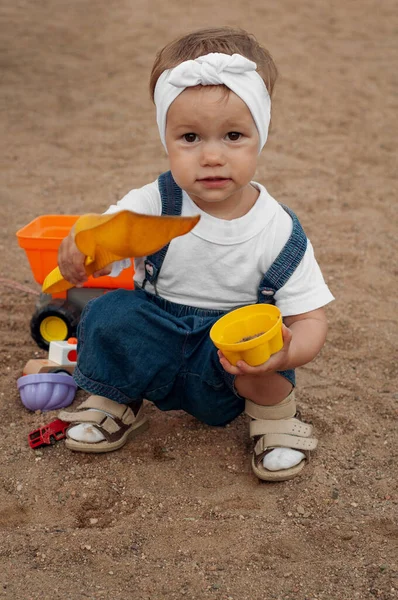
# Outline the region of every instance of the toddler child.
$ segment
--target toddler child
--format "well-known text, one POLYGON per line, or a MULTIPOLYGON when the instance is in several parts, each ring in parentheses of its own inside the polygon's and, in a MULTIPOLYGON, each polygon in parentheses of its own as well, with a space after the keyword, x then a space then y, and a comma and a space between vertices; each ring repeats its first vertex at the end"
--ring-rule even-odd
MULTIPOLYGON (((65 443, 72 451, 105 452, 119 448, 148 425, 141 406, 145 398, 162 410, 183 410, 211 426, 226 425, 244 411, 251 417, 250 432, 255 441, 251 467, 258 478, 271 481, 291 479, 303 469, 307 455, 317 444, 310 425, 303 423, 295 409, 295 368, 312 361, 325 343, 327 324, 323 307, 334 298, 324 281, 310 243, 293 211, 274 200, 263 185, 253 180, 259 156, 266 141, 270 120, 271 95, 278 72, 270 55, 253 36, 240 29, 222 28, 197 31, 168 44, 156 57, 149 84, 155 105, 160 138, 168 155, 170 170, 140 189, 134 189, 106 212, 126 210, 153 215, 201 215, 200 221, 190 233, 176 239, 155 254, 135 260, 135 290, 119 289, 87 303, 78 328, 78 362, 74 376, 77 384, 92 395, 74 412, 62 412, 59 417, 71 422, 65 443), (233 308, 256 303, 274 303, 283 314, 283 349, 255 368, 241 361, 234 367, 212 343, 208 334, 215 321, 233 308)), ((61 244, 58 261, 63 276, 77 287, 85 282, 84 257, 75 246, 73 230, 61 244)), ((126 264, 122 261, 97 273, 117 275, 126 264)))

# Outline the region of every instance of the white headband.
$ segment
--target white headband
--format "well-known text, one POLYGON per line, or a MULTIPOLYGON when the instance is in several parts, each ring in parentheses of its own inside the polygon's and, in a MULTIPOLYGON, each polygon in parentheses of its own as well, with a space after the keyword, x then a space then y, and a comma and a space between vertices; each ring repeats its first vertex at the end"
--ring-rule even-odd
POLYGON ((192 60, 185 61, 174 68, 164 71, 158 79, 154 93, 154 98, 157 114, 157 122, 162 143, 167 151, 165 139, 167 111, 172 103, 186 88, 201 85, 219 85, 223 84, 230 89, 245 102, 251 113, 258 131, 260 141, 259 148, 259 153, 266 142, 270 120, 271 99, 262 77, 256 71, 256 63, 238 54, 229 55, 221 53, 211 53, 192 60))

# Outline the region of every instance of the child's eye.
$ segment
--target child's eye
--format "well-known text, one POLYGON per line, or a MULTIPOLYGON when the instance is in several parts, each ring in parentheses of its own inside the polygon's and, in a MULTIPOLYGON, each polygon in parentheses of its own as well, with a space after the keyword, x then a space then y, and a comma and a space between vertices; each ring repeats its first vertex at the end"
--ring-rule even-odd
POLYGON ((184 140, 189 143, 193 143, 193 142, 197 141, 198 137, 196 134, 192 133, 188 133, 183 135, 184 140))
POLYGON ((233 131, 235 132, 230 132, 227 134, 227 138, 231 141, 238 141, 241 137, 241 133, 237 132, 233 131))

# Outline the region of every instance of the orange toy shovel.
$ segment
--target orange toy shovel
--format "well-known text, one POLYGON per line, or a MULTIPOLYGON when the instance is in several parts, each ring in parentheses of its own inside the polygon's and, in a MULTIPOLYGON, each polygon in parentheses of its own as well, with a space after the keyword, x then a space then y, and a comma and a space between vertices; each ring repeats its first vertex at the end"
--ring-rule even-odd
MULTIPOLYGON (((145 215, 125 210, 117 213, 101 215, 97 214, 87 214, 80 217, 75 224, 75 242, 79 250, 86 256, 85 269, 88 276, 101 269, 113 262, 126 258, 147 256, 159 250, 174 238, 189 233, 198 222, 201 216, 184 217, 178 216, 163 216, 145 215)), ((49 294, 64 291, 75 286, 64 279, 58 267, 47 275, 43 284, 42 291, 49 294)))

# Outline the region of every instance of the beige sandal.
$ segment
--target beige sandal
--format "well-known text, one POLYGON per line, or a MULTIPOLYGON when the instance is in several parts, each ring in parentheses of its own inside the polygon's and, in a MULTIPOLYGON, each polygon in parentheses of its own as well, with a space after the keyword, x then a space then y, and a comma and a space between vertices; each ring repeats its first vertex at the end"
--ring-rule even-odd
POLYGON ((253 419, 250 424, 250 436, 256 440, 252 460, 252 469, 258 478, 265 481, 282 481, 291 479, 297 476, 303 469, 306 461, 309 457, 309 452, 317 447, 318 440, 312 437, 313 427, 300 421, 300 415, 296 410, 294 391, 292 391, 286 399, 278 405, 270 406, 262 406, 246 399, 245 412, 253 419), (293 467, 276 471, 267 470, 262 463, 264 456, 273 449, 279 447, 284 447, 303 451, 307 456, 299 464, 293 467))
POLYGON ((134 437, 149 427, 147 418, 143 416, 143 407, 141 406, 136 415, 130 407, 113 401, 101 396, 92 395, 85 401, 73 412, 61 411, 58 416, 62 420, 71 423, 71 427, 81 423, 90 424, 99 431, 101 432, 105 439, 98 442, 84 442, 74 440, 68 436, 69 427, 66 433, 66 439, 65 444, 67 448, 74 451, 100 453, 113 451, 120 448, 127 442, 128 438, 134 437))

